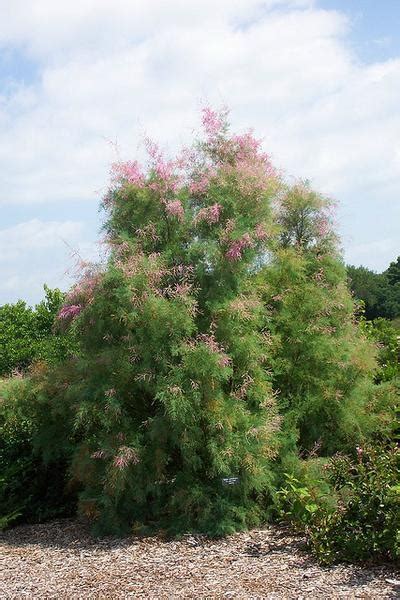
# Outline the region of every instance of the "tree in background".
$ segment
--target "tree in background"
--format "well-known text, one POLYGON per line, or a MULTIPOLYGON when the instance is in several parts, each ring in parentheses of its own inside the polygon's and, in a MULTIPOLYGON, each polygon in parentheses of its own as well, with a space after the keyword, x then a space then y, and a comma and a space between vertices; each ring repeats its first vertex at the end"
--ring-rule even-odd
POLYGON ((387 270, 386 271, 386 276, 388 281, 391 286, 397 286, 400 282, 400 256, 399 256, 396 261, 391 262, 387 270))
POLYGON ((365 316, 369 321, 380 317, 388 319, 394 319, 400 316, 400 301, 399 258, 396 262, 392 262, 388 269, 384 272, 379 274, 363 266, 357 267, 351 265, 347 267, 350 287, 354 294, 355 298, 364 302, 365 310, 365 316))
POLYGON ((35 335, 32 335, 35 330, 34 317, 33 310, 22 301, 12 304, 6 304, 0 308, 0 375, 10 374, 14 370, 18 370, 26 368, 32 361, 34 354, 33 348, 35 335))
POLYGON ((347 272, 349 279, 349 284, 355 298, 364 302, 366 318, 373 319, 381 315, 382 311, 382 306, 385 300, 384 294, 385 284, 385 279, 382 274, 378 274, 364 266, 358 267, 347 265, 347 272))
POLYGON ((0 375, 10 375, 14 371, 25 371, 34 361, 43 360, 54 363, 64 358, 73 351, 74 345, 71 331, 67 334, 60 331, 54 332, 54 326, 56 318, 64 299, 64 295, 57 289, 52 289, 44 285, 45 298, 33 308, 27 306, 25 302, 19 301, 14 304, 7 304, 0 307, 0 375))
POLYGON ((380 368, 375 377, 376 381, 389 381, 398 378, 400 374, 400 339, 399 332, 400 310, 400 257, 389 265, 388 269, 382 273, 378 274, 364 267, 347 266, 347 271, 351 288, 356 299, 361 302, 360 310, 362 326, 365 333, 378 347, 378 360, 380 368))

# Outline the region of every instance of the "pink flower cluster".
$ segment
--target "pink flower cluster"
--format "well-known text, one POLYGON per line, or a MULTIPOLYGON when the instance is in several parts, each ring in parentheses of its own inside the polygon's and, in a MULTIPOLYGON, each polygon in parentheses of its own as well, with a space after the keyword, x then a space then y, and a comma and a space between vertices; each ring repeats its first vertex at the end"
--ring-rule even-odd
POLYGON ((208 155, 198 148, 194 147, 192 148, 184 148, 176 161, 176 165, 180 170, 180 180, 182 185, 186 185, 190 193, 194 195, 202 195, 206 193, 209 187, 211 181, 217 174, 217 167, 208 155))
POLYGON ((125 182, 135 185, 142 188, 145 182, 145 178, 137 161, 128 161, 124 162, 120 161, 112 165, 111 172, 111 179, 112 183, 117 185, 121 184, 125 182))
POLYGON ((113 463, 115 467, 121 470, 125 468, 130 464, 138 464, 140 461, 138 454, 136 450, 127 446, 122 446, 118 449, 118 453, 115 457, 113 463))
POLYGON ((70 305, 66 305, 61 308, 57 316, 57 319, 62 320, 70 320, 74 319, 77 315, 79 315, 82 310, 82 306, 79 304, 75 305, 74 304, 70 305))
POLYGON ((101 449, 102 450, 95 451, 95 452, 91 454, 91 458, 95 459, 99 459, 103 460, 103 459, 107 458, 107 453, 106 451, 101 449))
POLYGON ((75 284, 66 296, 65 303, 60 310, 56 318, 61 321, 71 321, 82 311, 84 307, 92 301, 95 288, 101 278, 101 274, 96 267, 87 263, 81 262, 79 268, 83 269, 83 274, 77 284, 75 284))
POLYGON ((168 214, 175 217, 180 221, 183 221, 184 217, 184 210, 182 205, 180 201, 176 200, 177 201, 170 201, 165 203, 165 209, 168 214))
POLYGON ((322 215, 317 219, 316 223, 317 235, 321 238, 323 238, 327 236, 330 232, 330 223, 328 217, 324 215, 322 215))
MULTIPOLYGON (((137 161, 116 162, 112 167, 112 185, 104 200, 104 205, 109 206, 113 201, 115 191, 126 184, 130 184, 140 187, 147 187, 157 193, 161 201, 165 206, 168 214, 174 216, 179 220, 183 220, 183 208, 179 200, 173 198, 172 195, 185 186, 191 194, 199 196, 206 193, 213 179, 235 179, 242 193, 257 200, 269 179, 276 176, 268 155, 260 152, 261 142, 255 138, 251 132, 229 137, 227 135, 227 109, 215 110, 205 106, 202 110, 202 122, 205 133, 205 143, 184 150, 180 156, 173 160, 167 160, 157 144, 147 138, 145 144, 149 158, 148 171, 144 172, 137 161)), ((199 221, 203 220, 209 223, 216 223, 219 219, 219 206, 215 205, 207 210, 200 210, 198 217, 199 221)))
POLYGON ((211 206, 200 209, 196 217, 195 221, 196 223, 204 221, 209 224, 213 224, 218 222, 219 220, 222 209, 222 205, 216 203, 211 206))
POLYGON ((219 365, 223 368, 229 366, 231 363, 232 362, 230 356, 229 358, 226 354, 222 354, 220 359, 219 360, 219 365))
POLYGON ((148 138, 146 138, 145 143, 148 155, 149 155, 151 164, 150 165, 156 176, 156 179, 149 184, 150 188, 159 193, 161 198, 163 198, 168 190, 175 192, 178 188, 181 182, 179 177, 176 172, 176 168, 179 166, 179 161, 165 160, 164 156, 158 145, 148 138))
POLYGON ((213 353, 221 355, 218 361, 219 366, 224 367, 228 367, 231 363, 231 358, 226 354, 224 349, 217 341, 213 333, 209 334, 203 333, 205 334, 199 334, 196 339, 200 342, 205 344, 213 353))
POLYGON ((189 183, 189 190, 191 194, 196 195, 200 195, 205 194, 208 189, 210 182, 212 178, 216 177, 218 171, 213 167, 208 167, 202 171, 195 173, 192 177, 189 183))
POLYGON ((268 235, 264 225, 261 223, 259 224, 257 224, 254 234, 255 239, 259 241, 264 241, 267 237, 268 235))
POLYGON ((182 278, 186 280, 192 277, 194 272, 194 268, 193 265, 186 265, 181 263, 171 267, 170 272, 174 277, 182 278))
POLYGON ((261 146, 261 141, 254 138, 251 130, 245 133, 240 135, 236 135, 232 137, 232 143, 235 147, 235 153, 238 160, 243 160, 250 156, 257 156, 261 146))
POLYGON ((169 278, 169 284, 154 290, 158 295, 169 298, 175 298, 188 296, 188 294, 193 290, 193 266, 191 265, 178 264, 165 271, 165 275, 169 278))
POLYGON ((249 248, 253 246, 253 242, 249 234, 250 233, 246 233, 240 238, 232 242, 230 247, 226 253, 226 258, 231 261, 237 261, 242 257, 242 253, 244 249, 249 248))
POLYGON ((231 146, 237 162, 240 163, 249 163, 257 164, 264 169, 269 176, 276 174, 275 170, 272 165, 268 154, 260 151, 261 149, 261 140, 256 139, 253 135, 252 131, 249 131, 243 134, 233 136, 229 143, 231 146))
POLYGON ((234 164, 227 163, 223 167, 223 171, 229 176, 234 176, 238 186, 242 194, 248 196, 253 196, 264 190, 277 175, 276 171, 270 162, 267 155, 257 155, 255 156, 246 156, 242 158, 237 158, 234 164))
POLYGON ((176 298, 186 296, 192 291, 193 285, 187 281, 183 283, 178 283, 174 285, 168 286, 162 290, 158 290, 159 294, 165 297, 172 298, 176 298))
POLYGON ((158 236, 156 227, 154 223, 150 223, 140 228, 136 229, 135 233, 139 239, 146 240, 151 240, 152 242, 156 242, 159 240, 159 236, 158 236))
POLYGON ((214 160, 218 163, 221 173, 230 178, 235 177, 241 192, 246 195, 252 195, 263 190, 272 178, 276 178, 277 173, 272 164, 269 157, 266 153, 260 152, 261 142, 255 138, 251 132, 247 132, 241 135, 237 135, 230 138, 219 137, 208 139, 208 143, 211 148, 214 160))
POLYGON ((212 140, 219 136, 223 134, 226 127, 227 108, 225 108, 219 111, 215 111, 209 107, 204 107, 202 110, 202 124, 208 139, 212 140))
POLYGON ((142 188, 147 185, 151 189, 159 193, 161 198, 164 198, 168 191, 175 192, 181 183, 180 177, 177 175, 176 171, 179 161, 165 160, 162 152, 158 145, 146 137, 145 144, 150 161, 149 167, 150 171, 154 176, 150 182, 147 179, 145 174, 137 161, 119 161, 113 164, 111 168, 111 189, 108 191, 103 199, 105 206, 109 206, 112 202, 114 193, 117 188, 126 184, 130 184, 142 188))
POLYGON ((101 279, 101 274, 96 265, 94 265, 82 262, 79 267, 84 270, 77 284, 74 285, 67 295, 66 299, 68 304, 80 304, 85 305, 91 302, 93 298, 95 288, 101 279))

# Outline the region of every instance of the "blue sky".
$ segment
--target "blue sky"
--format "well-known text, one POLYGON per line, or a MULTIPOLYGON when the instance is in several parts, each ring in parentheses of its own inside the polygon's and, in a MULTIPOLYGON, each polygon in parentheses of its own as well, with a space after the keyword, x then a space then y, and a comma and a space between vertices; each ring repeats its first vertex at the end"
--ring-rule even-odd
POLYGON ((371 62, 381 61, 398 58, 400 54, 400 0, 321 0, 317 3, 321 8, 342 11, 350 20, 351 31, 348 37, 348 43, 362 61, 371 62))
POLYGON ((0 1, 0 304, 22 298, 33 304, 41 298, 43 283, 67 289, 74 277, 74 254, 91 260, 101 253, 99 201, 107 184, 109 166, 116 156, 110 141, 117 141, 122 158, 141 157, 144 132, 172 151, 187 140, 198 125, 200 104, 230 105, 232 126, 240 131, 253 126, 276 164, 290 176, 310 179, 315 187, 338 201, 337 221, 346 261, 382 271, 400 252, 400 110, 400 0, 218 0, 168 0, 69 0, 0 1))

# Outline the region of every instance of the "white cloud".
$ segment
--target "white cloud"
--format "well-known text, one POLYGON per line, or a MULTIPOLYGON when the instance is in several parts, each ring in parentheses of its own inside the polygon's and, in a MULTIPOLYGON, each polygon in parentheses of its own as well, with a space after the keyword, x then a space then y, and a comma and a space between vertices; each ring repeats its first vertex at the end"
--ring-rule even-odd
POLYGON ((0 33, 0 42, 24 45, 32 55, 45 60, 69 58, 74 55, 100 55, 109 54, 153 36, 157 37, 165 31, 189 31, 194 28, 214 28, 247 24, 258 18, 267 10, 281 7, 298 8, 310 7, 315 3, 311 0, 217 0, 191 0, 133 0, 74 0, 69 2, 49 0, 33 0, 28 3, 24 0, 0 0, 0 21, 2 25, 0 33))
POLYGON ((73 253, 78 253, 82 258, 91 259, 96 255, 96 246, 84 240, 85 227, 82 223, 73 221, 55 222, 45 222, 34 219, 0 230, 0 268, 1 272, 0 287, 0 304, 6 302, 10 296, 22 298, 32 303, 42 296, 44 282, 53 287, 58 286, 66 290, 70 285, 74 274, 72 269, 74 262, 73 253))
POLYGON ((82 223, 70 221, 60 222, 42 222, 36 219, 26 222, 22 222, 15 226, 0 230, 0 262, 5 262, 17 258, 26 251, 49 250, 62 239, 67 243, 77 240, 81 235, 83 228, 82 223))
MULTIPOLYGON (((341 12, 318 10, 318 2, 310 0, 191 0, 113 0, 84 0, 70 2, 46 0, 0 0, 0 43, 25 53, 35 63, 39 73, 31 84, 16 82, 0 95, 0 202, 8 207, 13 204, 58 203, 63 206, 76 199, 94 206, 99 198, 95 191, 104 187, 113 151, 105 139, 118 140, 124 156, 138 153, 138 142, 144 131, 172 148, 191 136, 201 101, 231 106, 233 126, 240 128, 254 126, 279 166, 290 173, 312 179, 319 188, 337 198, 342 206, 339 219, 349 260, 353 248, 370 240, 400 240, 395 223, 400 209, 395 183, 400 177, 400 116, 397 105, 400 94, 400 59, 369 65, 362 64, 349 48, 350 24, 341 12)), ((393 256, 384 247, 375 262, 382 268, 393 256)))

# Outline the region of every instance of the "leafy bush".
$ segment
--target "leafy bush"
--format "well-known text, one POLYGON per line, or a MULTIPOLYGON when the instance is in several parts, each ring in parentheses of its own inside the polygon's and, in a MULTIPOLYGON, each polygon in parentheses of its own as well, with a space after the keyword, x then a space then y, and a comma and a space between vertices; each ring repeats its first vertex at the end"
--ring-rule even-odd
POLYGON ((327 477, 326 468, 329 459, 311 458, 302 461, 297 457, 292 457, 289 471, 282 474, 283 475, 280 487, 275 496, 275 501, 277 516, 288 521, 297 528, 303 529, 308 526, 314 515, 324 509, 330 512, 336 508, 337 499, 333 493, 327 477))
POLYGON ((10 374, 14 370, 20 370, 26 368, 31 362, 34 356, 33 345, 34 337, 33 333, 35 329, 33 310, 28 307, 23 301, 18 301, 15 305, 6 304, 0 308, 0 375, 10 374))
POLYGON ((341 501, 337 512, 319 517, 309 528, 310 542, 313 550, 322 561, 348 560, 385 559, 396 561, 400 559, 400 487, 399 483, 400 461, 399 447, 395 446, 389 449, 375 448, 359 449, 359 460, 352 460, 347 457, 337 457, 332 460, 330 476, 335 490, 339 493, 341 501))
POLYGON ((315 489, 288 474, 286 485, 280 494, 283 505, 282 514, 305 529, 311 550, 322 563, 328 564, 339 561, 380 560, 400 561, 400 449, 396 444, 389 447, 357 447, 357 458, 340 455, 333 457, 327 466, 324 481, 329 480, 331 487, 330 491, 323 493, 320 486, 315 489))
POLYGON ((112 255, 105 271, 86 269, 80 282, 68 293, 59 321, 76 324, 82 353, 76 361, 74 381, 68 381, 68 393, 78 399, 73 406, 73 426, 79 437, 72 464, 72 474, 85 487, 80 497, 80 511, 94 520, 99 530, 117 532, 132 527, 134 522, 164 526, 173 531, 194 529, 218 535, 256 524, 264 518, 262 498, 272 486, 272 461, 278 451, 279 418, 268 371, 263 367, 268 359, 268 338, 262 334, 267 322, 262 300, 252 288, 252 271, 265 254, 265 237, 271 221, 271 202, 280 184, 267 156, 259 152, 259 143, 249 135, 227 137, 222 116, 205 110, 206 141, 178 161, 166 161, 158 149, 150 145, 150 168, 143 173, 135 163, 118 164, 114 169, 114 182, 105 202, 109 217, 106 226, 112 255))
POLYGON ((30 382, 22 380, 3 381, 1 385, 0 414, 0 528, 19 522, 39 522, 62 515, 71 515, 76 511, 76 504, 73 493, 67 491, 67 457, 59 457, 46 463, 34 447, 34 441, 36 429, 33 412, 26 409, 26 397, 30 382))
POLYGON ((345 284, 345 271, 342 263, 332 248, 297 246, 277 250, 273 261, 265 267, 260 275, 268 292, 265 301, 270 310, 271 348, 271 374, 274 388, 279 394, 278 398, 281 412, 285 415, 284 427, 287 437, 293 429, 300 449, 309 451, 317 444, 321 455, 328 456, 341 449, 351 448, 356 440, 363 437, 364 422, 368 420, 365 407, 371 392, 372 377, 376 367, 374 347, 358 327, 354 319, 354 305, 345 284))

